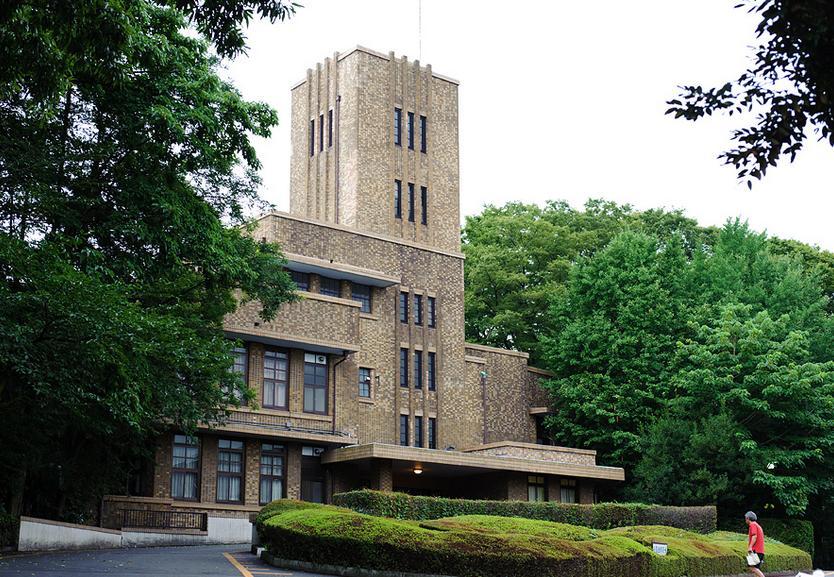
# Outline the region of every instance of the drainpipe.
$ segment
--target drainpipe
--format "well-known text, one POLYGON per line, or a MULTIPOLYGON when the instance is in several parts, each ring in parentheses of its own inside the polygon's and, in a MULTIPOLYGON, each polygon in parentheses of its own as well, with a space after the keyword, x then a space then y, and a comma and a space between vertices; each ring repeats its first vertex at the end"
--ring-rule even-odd
POLYGON ((336 369, 338 365, 345 361, 350 353, 347 351, 343 351, 342 356, 337 362, 333 364, 333 375, 332 379, 333 385, 332 420, 332 433, 335 434, 336 430, 336 369))

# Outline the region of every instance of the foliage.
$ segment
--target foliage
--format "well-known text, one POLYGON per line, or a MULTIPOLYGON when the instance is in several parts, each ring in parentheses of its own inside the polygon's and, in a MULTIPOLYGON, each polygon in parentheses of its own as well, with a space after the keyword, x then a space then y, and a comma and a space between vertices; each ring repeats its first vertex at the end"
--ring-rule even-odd
POLYGON ((10 514, 0 511, 0 549, 7 547, 12 547, 16 545, 18 540, 19 528, 20 523, 19 518, 10 514))
POLYGON ((511 202, 502 207, 486 206, 481 214, 467 217, 463 233, 463 250, 466 255, 465 276, 466 337, 473 342, 530 352, 533 363, 540 359, 539 339, 549 328, 547 305, 552 295, 563 290, 573 264, 581 257, 586 257, 605 247, 615 235, 626 229, 641 231, 656 235, 661 239, 680 238, 686 252, 692 252, 709 240, 713 231, 699 228, 695 222, 679 213, 656 210, 637 212, 630 207, 600 200, 589 200, 583 210, 574 210, 566 202, 550 202, 543 208, 534 205, 511 202))
POLYGON ((465 515, 485 515, 543 520, 598 529, 607 529, 626 525, 661 524, 707 533, 716 529, 716 507, 666 507, 636 503, 604 503, 593 505, 567 504, 551 502, 503 501, 454 499, 365 490, 359 490, 334 495, 334 504, 362 513, 399 519, 426 520, 465 515))
MULTIPOLYGON (((0 287, 0 495, 12 512, 29 511, 76 521, 95 508, 96 496, 111 486, 124 493, 131 470, 137 468, 162 422, 187 429, 225 417, 220 407, 252 395, 231 371, 230 345, 222 333, 222 317, 236 308, 239 299, 258 299, 267 319, 293 294, 279 247, 253 241, 243 224, 246 210, 263 205, 256 195, 258 162, 249 137, 269 135, 278 118, 266 104, 249 102, 217 75, 218 62, 205 41, 185 33, 186 17, 167 2, 78 0, 60 3, 20 0, 0 8, 0 287)), ((220 51, 235 48, 234 26, 247 19, 246 3, 183 2, 197 22, 221 40, 220 51)))
POLYGON ((782 156, 789 156, 792 162, 804 143, 808 127, 813 127, 816 134, 834 146, 834 103, 831 98, 834 88, 834 6, 829 2, 814 0, 742 0, 737 6, 746 6, 761 19, 755 31, 760 43, 756 48, 752 66, 733 81, 716 88, 704 88, 700 86, 684 86, 678 98, 669 101, 670 108, 667 113, 693 121, 716 112, 756 116, 752 125, 734 130, 732 138, 736 146, 719 155, 724 161, 738 169, 738 176, 752 186, 752 178, 762 179, 769 166, 775 166, 782 156))
MULTIPOLYGON (((280 558, 380 570, 390 570, 478 577, 513 575, 600 577, 613 574, 629 577, 669 577, 736 574, 744 570, 746 543, 743 535, 723 534, 702 535, 662 526, 629 527, 604 531, 595 531, 547 521, 484 516, 462 516, 426 522, 406 521, 366 515, 333 507, 320 505, 304 508, 292 503, 286 508, 272 504, 269 515, 258 516, 257 529, 270 554, 280 558), (670 543, 670 557, 660 557, 650 551, 653 540, 670 543)), ((783 545, 774 545, 768 551, 768 567, 777 570, 810 568, 810 559, 807 554, 783 545)))

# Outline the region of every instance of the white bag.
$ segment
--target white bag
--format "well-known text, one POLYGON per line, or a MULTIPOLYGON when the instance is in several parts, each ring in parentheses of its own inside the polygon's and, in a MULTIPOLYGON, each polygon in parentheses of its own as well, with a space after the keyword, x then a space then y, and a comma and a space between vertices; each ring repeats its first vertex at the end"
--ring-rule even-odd
POLYGON ((748 566, 752 567, 757 565, 760 563, 760 559, 757 553, 755 552, 750 552, 752 553, 748 553, 746 557, 748 566))

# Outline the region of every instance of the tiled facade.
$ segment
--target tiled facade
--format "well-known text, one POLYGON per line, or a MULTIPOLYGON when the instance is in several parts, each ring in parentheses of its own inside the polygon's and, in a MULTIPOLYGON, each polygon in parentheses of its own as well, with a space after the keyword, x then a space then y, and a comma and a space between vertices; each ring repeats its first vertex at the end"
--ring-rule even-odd
MULTIPOLYGON (((214 514, 247 515, 260 507, 261 447, 265 443, 283 446, 283 497, 329 499, 333 493, 360 487, 477 498, 528 499, 536 493, 530 484, 541 482, 546 499, 593 500, 595 483, 622 480, 623 470, 596 466, 594 452, 537 445, 542 435, 536 424, 547 411, 547 396, 538 383, 548 373, 527 366, 528 355, 464 342, 463 256, 460 251, 457 82, 432 72, 431 67, 360 48, 327 59, 292 89, 291 213, 271 213, 259 219, 253 235, 282 246, 290 270, 309 286, 298 302, 283 305, 273 320, 260 319, 257 303, 244 304, 225 320, 227 335, 245 348, 245 379, 258 398, 252 406, 233 410, 227 423, 201 428, 199 436, 199 491, 193 500, 175 499, 172 490, 174 432, 159 441, 152 482, 140 507, 210 511, 214 514), (219 441, 243 441, 240 503, 217 503, 219 441), (276 355, 281 355, 286 401, 270 407, 264 392, 276 355), (325 388, 320 397, 305 385, 318 365, 325 388), (409 193, 414 184, 413 220, 409 193), (370 307, 359 295, 370 293, 370 307), (398 213, 397 182, 401 183, 398 213), (360 373, 370 378, 360 385, 360 373)), ((125 498, 113 497, 105 501, 105 517, 115 526, 125 498)))

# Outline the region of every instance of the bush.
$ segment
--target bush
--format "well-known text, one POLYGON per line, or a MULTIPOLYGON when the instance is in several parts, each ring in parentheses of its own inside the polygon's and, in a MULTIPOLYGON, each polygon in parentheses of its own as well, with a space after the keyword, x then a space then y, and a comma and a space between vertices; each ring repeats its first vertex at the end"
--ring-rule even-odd
POLYGON ((604 503, 593 505, 565 504, 552 502, 498 501, 437 498, 367 490, 360 490, 335 495, 333 499, 334 504, 367 514, 398 519, 425 520, 464 515, 486 515, 544 520, 599 529, 636 525, 663 525, 705 533, 715 531, 717 514, 715 506, 697 507, 671 507, 630 503, 604 503))
POLYGON ((813 557, 814 553, 814 531, 812 523, 809 521, 797 519, 781 519, 766 518, 758 520, 765 532, 765 543, 769 537, 780 542, 797 548, 807 552, 813 557))
MULTIPOLYGON (((347 509, 289 501, 269 504, 256 521, 262 541, 274 557, 327 564, 375 569, 475 577, 503 577, 507 575, 523 577, 670 577, 738 574, 746 571, 744 557, 746 546, 745 535, 725 533, 703 535, 669 527, 651 526, 600 530, 546 521, 499 516, 471 515, 423 521, 402 520, 362 514, 347 509), (651 544, 654 540, 669 543, 669 555, 663 558, 652 553, 651 544)), ((811 568, 810 556, 785 545, 774 544, 768 548, 767 570, 800 570, 811 568)))
POLYGON ((0 547, 17 546, 19 528, 19 518, 5 513, 0 512, 0 547))

